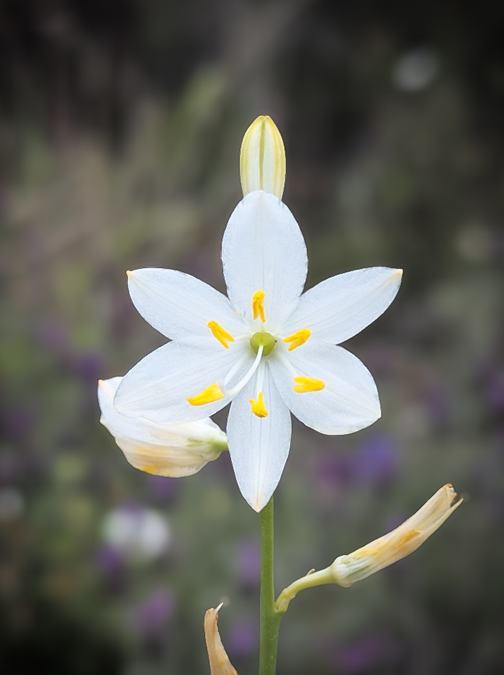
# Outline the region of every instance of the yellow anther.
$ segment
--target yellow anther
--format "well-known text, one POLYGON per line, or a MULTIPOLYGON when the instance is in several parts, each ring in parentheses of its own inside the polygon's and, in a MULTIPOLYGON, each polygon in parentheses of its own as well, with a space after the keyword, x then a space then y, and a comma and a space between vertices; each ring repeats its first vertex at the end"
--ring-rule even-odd
POLYGON ((201 392, 200 393, 186 399, 191 405, 196 406, 204 405, 210 403, 220 400, 224 398, 224 394, 218 384, 212 384, 201 392))
POLYGON ((264 290, 257 290, 252 297, 252 305, 253 319, 259 318, 261 322, 265 322, 266 318, 265 317, 264 302, 265 294, 264 290))
POLYGON ((215 338, 227 349, 229 348, 229 342, 233 342, 235 338, 218 323, 215 321, 210 321, 207 325, 210 330, 215 338))
POLYGON ((323 390, 325 387, 325 382, 319 379, 312 378, 303 376, 294 377, 294 391, 298 393, 304 393, 323 390))
POLYGON ((251 408, 252 412, 258 417, 263 418, 268 416, 268 412, 265 406, 264 401, 264 396, 262 390, 258 394, 257 399, 250 399, 249 401, 251 408))
POLYGON ((291 351, 302 345, 309 339, 311 335, 311 331, 308 329, 302 329, 287 337, 283 338, 284 343, 290 343, 287 351, 291 351))

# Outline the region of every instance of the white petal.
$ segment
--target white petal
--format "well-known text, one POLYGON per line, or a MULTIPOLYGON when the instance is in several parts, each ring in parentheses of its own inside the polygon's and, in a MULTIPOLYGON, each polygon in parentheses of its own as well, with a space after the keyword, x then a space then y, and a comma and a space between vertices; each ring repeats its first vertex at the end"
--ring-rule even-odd
POLYGON ((181 339, 197 336, 211 336, 208 326, 209 321, 215 321, 234 336, 244 333, 244 325, 231 306, 228 298, 207 284, 192 276, 173 270, 153 268, 145 268, 128 273, 128 283, 130 295, 135 306, 144 319, 164 335, 172 339, 181 339))
POLYGON ((115 436, 119 435, 132 438, 141 441, 152 441, 149 427, 146 426, 142 418, 125 417, 114 408, 113 401, 117 390, 122 380, 121 376, 105 380, 99 380, 98 385, 98 398, 101 411, 101 417, 100 422, 115 436))
POLYGON ((114 396, 122 379, 118 377, 107 380, 100 380, 98 386, 98 395, 101 411, 101 422, 115 438, 117 444, 121 449, 129 463, 137 469, 161 476, 179 477, 193 475, 210 461, 216 459, 227 446, 226 437, 223 431, 209 419, 184 424, 158 425, 140 417, 134 418, 124 416, 113 407, 114 396))
POLYGON ((302 328, 307 328, 312 331, 314 337, 333 343, 340 343, 355 335, 380 316, 387 308, 396 296, 401 282, 402 270, 382 267, 377 267, 353 271, 335 276, 320 283, 303 294, 294 312, 288 320, 284 329, 286 334, 291 334, 302 328))
POLYGON ((262 389, 268 416, 261 419, 252 413, 249 400, 257 397, 257 383, 260 376, 260 370, 231 404, 227 427, 229 449, 237 481, 242 495, 254 510, 259 511, 267 504, 279 481, 290 449, 291 431, 291 419, 289 411, 278 393, 267 367, 263 364, 263 382, 262 389))
POLYGON ((379 399, 375 383, 370 373, 360 360, 343 348, 327 344, 311 342, 291 352, 279 351, 269 360, 276 385, 283 399, 295 416, 306 425, 322 433, 332 435, 350 433, 366 427, 375 422, 381 415, 379 399), (303 376, 323 380, 326 386, 323 390, 304 393, 294 392, 294 376, 303 376))
POLYGON ((196 395, 214 383, 222 388, 225 377, 232 367, 243 360, 243 365, 238 367, 236 379, 243 375, 253 360, 253 354, 246 342, 232 343, 229 349, 225 349, 215 340, 215 345, 206 338, 200 338, 186 343, 170 342, 149 354, 127 373, 119 387, 115 399, 114 404, 118 411, 126 415, 141 416, 158 423, 181 423, 200 419, 212 415, 226 405, 231 400, 227 396, 213 403, 197 406, 188 403, 187 398, 196 395))
POLYGON ((223 238, 222 253, 224 272, 229 297, 234 308, 245 318, 252 320, 251 302, 253 294, 260 289, 265 291, 265 305, 267 327, 274 332, 295 307, 303 288, 307 272, 307 260, 306 247, 299 226, 288 208, 276 196, 260 191, 248 194, 237 206, 230 218, 223 238))

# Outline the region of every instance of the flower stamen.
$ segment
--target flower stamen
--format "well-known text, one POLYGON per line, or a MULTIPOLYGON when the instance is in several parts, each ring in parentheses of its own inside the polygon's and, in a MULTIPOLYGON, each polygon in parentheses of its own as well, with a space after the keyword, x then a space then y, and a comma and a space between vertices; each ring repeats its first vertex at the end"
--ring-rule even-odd
POLYGON ((196 406, 204 405, 215 402, 224 398, 224 394, 219 385, 215 383, 206 388, 199 393, 186 399, 189 404, 196 406))
POLYGON ((311 331, 308 329, 301 329, 287 337, 283 338, 283 341, 288 344, 289 344, 288 351, 291 351, 299 347, 305 343, 309 339, 311 335, 311 331))
POLYGON ((249 402, 251 407, 252 413, 258 417, 263 418, 268 417, 268 411, 265 406, 264 399, 264 395, 262 391, 259 391, 256 399, 250 399, 249 402))
POLYGON ((298 393, 304 393, 318 391, 325 389, 325 382, 319 379, 302 376, 297 376, 293 378, 295 385, 293 389, 298 393))
POLYGON ((266 320, 264 306, 265 290, 257 290, 252 297, 252 306, 253 318, 255 321, 258 317, 263 324, 266 320))
POLYGON ((229 348, 229 342, 234 342, 235 338, 227 331, 216 321, 210 321, 207 325, 210 330, 215 338, 227 349, 229 348))

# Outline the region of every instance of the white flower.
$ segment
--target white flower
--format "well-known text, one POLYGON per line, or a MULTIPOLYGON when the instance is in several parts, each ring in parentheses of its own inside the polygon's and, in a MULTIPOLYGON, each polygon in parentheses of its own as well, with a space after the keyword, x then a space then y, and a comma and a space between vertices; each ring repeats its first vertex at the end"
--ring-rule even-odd
POLYGON ((362 580, 388 566, 409 555, 419 548, 447 519, 460 505, 463 500, 456 492, 451 484, 446 484, 437 491, 416 513, 394 530, 348 555, 339 556, 333 563, 330 569, 335 583, 347 588, 357 581, 362 580))
POLYGON ((194 421, 213 414, 232 401, 227 430, 230 453, 239 486, 246 500, 258 511, 267 503, 280 478, 290 448, 291 426, 289 410, 305 424, 325 434, 346 434, 368 426, 380 417, 379 399, 372 376, 358 359, 337 344, 358 333, 388 307, 398 291, 402 272, 386 268, 372 268, 346 273, 322 282, 301 296, 307 269, 306 250, 301 232, 289 209, 274 196, 258 190, 246 196, 233 212, 224 235, 222 256, 229 298, 193 277, 172 270, 144 269, 129 273, 129 291, 137 309, 147 321, 172 341, 149 354, 124 377, 115 400, 117 408, 126 415, 138 415, 160 424, 194 421))
POLYGON ((113 400, 122 378, 118 377, 107 380, 99 380, 98 385, 98 397, 102 415, 100 421, 110 432, 132 466, 144 472, 163 476, 176 477, 188 476, 197 472, 210 461, 218 458, 227 447, 226 435, 212 420, 205 419, 184 424, 167 424, 153 422, 139 417, 128 417, 118 412, 113 405, 113 400))
POLYGON ((290 449, 292 413, 305 424, 324 434, 347 434, 373 424, 381 416, 377 390, 371 374, 359 360, 337 344, 352 337, 381 315, 393 300, 400 286, 401 270, 378 267, 349 272, 328 279, 302 294, 307 272, 307 256, 304 240, 294 216, 276 195, 258 189, 246 195, 231 214, 222 244, 223 269, 229 298, 196 278, 173 270, 143 269, 128 273, 130 295, 139 313, 155 328, 172 341, 143 358, 125 377, 114 400, 118 411, 164 424, 197 420, 213 414, 231 402, 227 428, 229 448, 238 484, 245 499, 258 512, 264 507, 277 486, 290 449))

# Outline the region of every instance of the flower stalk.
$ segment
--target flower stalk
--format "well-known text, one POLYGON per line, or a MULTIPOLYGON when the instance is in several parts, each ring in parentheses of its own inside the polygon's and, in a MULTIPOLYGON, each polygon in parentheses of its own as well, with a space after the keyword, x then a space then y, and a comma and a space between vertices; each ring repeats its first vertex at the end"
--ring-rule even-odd
POLYGON ((275 675, 276 667, 279 627, 282 614, 277 611, 275 603, 274 556, 274 502, 272 497, 260 514, 261 558, 260 622, 260 644, 259 675, 275 675))

